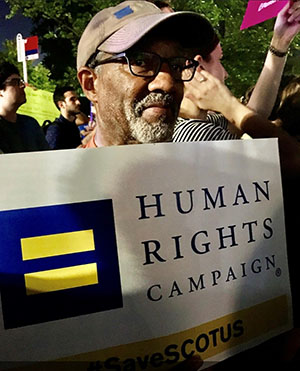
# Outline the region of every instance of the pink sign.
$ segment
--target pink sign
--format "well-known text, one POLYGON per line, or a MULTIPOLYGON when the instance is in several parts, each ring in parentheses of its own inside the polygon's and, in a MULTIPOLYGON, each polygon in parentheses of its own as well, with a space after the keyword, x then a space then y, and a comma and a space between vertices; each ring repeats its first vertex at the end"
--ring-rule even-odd
POLYGON ((274 17, 278 14, 289 1, 290 0, 282 0, 262 1, 250 0, 241 26, 240 28, 241 30, 257 24, 274 17))

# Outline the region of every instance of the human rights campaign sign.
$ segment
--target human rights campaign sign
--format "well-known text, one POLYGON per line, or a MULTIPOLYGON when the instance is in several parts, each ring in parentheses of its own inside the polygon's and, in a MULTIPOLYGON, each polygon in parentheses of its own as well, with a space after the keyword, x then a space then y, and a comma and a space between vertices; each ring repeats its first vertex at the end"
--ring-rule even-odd
POLYGON ((292 307, 286 246, 278 147, 277 139, 263 140, 152 144, 1 155, 0 160, 0 361, 43 362, 40 368, 46 371, 56 369, 58 359, 69 370, 70 365, 80 371, 100 369, 131 370, 168 369, 192 355, 198 355, 205 363, 203 368, 287 331, 292 328, 292 307), (47 369, 43 361, 51 361, 47 369))
POLYGON ((122 297, 115 234, 112 200, 102 200, 87 202, 5 211, 0 212, 0 223, 2 231, 0 235, 0 285, 3 313, 4 327, 8 329, 65 318, 122 307, 122 297))

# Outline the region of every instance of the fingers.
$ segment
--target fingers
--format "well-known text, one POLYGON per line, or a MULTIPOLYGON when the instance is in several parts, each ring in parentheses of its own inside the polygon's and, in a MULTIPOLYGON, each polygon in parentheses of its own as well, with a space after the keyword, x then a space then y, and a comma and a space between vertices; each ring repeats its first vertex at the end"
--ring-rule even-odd
POLYGON ((289 23, 298 22, 300 21, 300 1, 298 0, 296 1, 292 1, 290 4, 290 6, 287 12, 289 16, 287 20, 289 23))
POLYGON ((193 80, 192 81, 195 79, 196 80, 201 83, 206 81, 208 80, 210 81, 215 79, 214 76, 205 70, 202 70, 200 71, 196 74, 195 75, 193 80))

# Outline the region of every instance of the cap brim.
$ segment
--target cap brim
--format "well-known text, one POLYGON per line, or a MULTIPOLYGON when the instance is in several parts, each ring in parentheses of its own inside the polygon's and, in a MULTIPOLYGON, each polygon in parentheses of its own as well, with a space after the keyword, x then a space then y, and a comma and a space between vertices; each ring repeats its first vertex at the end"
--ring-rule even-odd
MULTIPOLYGON (((193 25, 200 28, 206 28, 210 31, 212 27, 208 20, 196 13, 192 12, 176 12, 172 13, 159 13, 137 18, 117 31, 104 41, 102 44, 98 46, 98 50, 108 53, 114 54, 115 53, 119 53, 127 50, 133 46, 152 30, 172 18, 178 20, 179 22, 176 26, 176 28, 180 27, 184 33, 185 28, 180 21, 181 19, 186 18, 185 23, 190 27, 193 25)), ((188 37, 194 37, 190 33, 188 37)))

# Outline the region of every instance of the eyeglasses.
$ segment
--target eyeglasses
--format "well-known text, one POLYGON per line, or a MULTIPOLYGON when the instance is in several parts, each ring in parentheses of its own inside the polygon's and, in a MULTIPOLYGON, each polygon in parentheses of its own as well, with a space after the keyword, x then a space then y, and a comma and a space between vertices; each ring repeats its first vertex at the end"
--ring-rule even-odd
POLYGON ((157 76, 160 70, 163 63, 167 63, 171 71, 173 78, 177 81, 190 81, 193 79, 198 63, 197 61, 183 57, 178 57, 164 58, 155 53, 145 52, 129 52, 131 53, 122 52, 111 57, 105 60, 99 62, 97 65, 101 65, 117 61, 125 57, 131 74, 135 76, 149 78, 157 76))
POLYGON ((19 78, 13 78, 9 80, 8 80, 3 83, 4 86, 25 86, 25 81, 23 79, 19 78))

